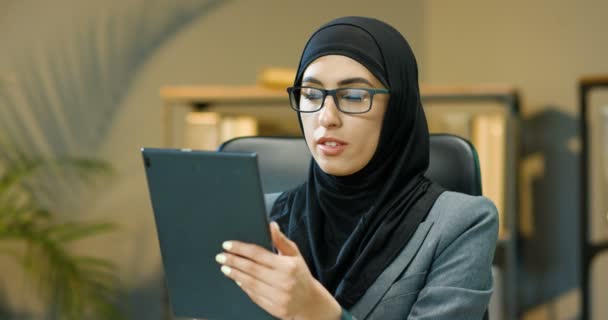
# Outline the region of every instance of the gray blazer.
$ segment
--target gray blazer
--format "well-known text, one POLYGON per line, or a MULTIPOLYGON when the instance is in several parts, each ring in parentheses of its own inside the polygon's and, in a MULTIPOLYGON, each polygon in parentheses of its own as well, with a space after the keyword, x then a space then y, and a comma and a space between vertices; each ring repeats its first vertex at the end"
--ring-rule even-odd
POLYGON ((437 200, 426 219, 418 228, 396 261, 385 270, 350 311, 355 319, 380 319, 384 320, 401 319, 421 320, 426 319, 442 320, 482 319, 487 308, 493 289, 491 268, 498 235, 498 217, 496 208, 490 200, 484 197, 475 197, 453 192, 444 192, 437 200), (389 286, 384 276, 395 271, 400 275, 389 286))

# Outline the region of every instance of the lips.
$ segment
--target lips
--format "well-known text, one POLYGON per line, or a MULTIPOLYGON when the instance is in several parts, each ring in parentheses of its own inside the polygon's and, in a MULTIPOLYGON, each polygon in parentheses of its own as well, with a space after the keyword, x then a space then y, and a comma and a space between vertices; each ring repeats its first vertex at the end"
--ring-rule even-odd
POLYGON ((328 156, 336 156, 342 153, 346 148, 348 144, 345 142, 336 138, 330 137, 323 137, 318 139, 316 143, 317 150, 323 155, 328 156))

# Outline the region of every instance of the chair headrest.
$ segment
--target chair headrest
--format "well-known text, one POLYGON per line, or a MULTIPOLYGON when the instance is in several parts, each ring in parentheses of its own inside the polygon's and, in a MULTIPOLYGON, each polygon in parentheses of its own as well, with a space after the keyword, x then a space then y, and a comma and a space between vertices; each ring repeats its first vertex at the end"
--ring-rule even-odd
MULTIPOLYGON (((307 176, 311 156, 303 138, 299 137, 267 137, 258 136, 235 138, 222 144, 218 150, 225 152, 257 152, 264 193, 270 193, 281 192, 292 188, 304 182, 307 176)), ((449 190, 474 195, 482 195, 481 178, 477 153, 471 143, 459 136, 444 134, 431 134, 430 139, 430 164, 426 176, 449 190)))

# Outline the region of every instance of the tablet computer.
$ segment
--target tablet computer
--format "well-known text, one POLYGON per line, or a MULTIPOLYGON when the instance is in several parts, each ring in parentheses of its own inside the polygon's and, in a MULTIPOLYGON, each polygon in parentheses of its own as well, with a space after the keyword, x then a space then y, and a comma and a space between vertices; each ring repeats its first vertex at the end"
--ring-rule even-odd
POLYGON ((162 149, 143 148, 142 152, 150 197, 154 215, 170 303, 175 316, 182 317, 228 320, 237 319, 274 319, 269 314, 255 304, 233 281, 222 274, 214 256, 222 251, 222 241, 234 240, 255 243, 272 251, 272 244, 262 189, 259 174, 256 154, 162 149))

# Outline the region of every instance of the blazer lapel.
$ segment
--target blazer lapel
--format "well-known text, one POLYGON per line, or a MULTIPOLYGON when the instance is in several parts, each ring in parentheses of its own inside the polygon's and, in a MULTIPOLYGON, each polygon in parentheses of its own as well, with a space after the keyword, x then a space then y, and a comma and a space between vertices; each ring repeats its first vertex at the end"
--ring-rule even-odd
POLYGON ((350 312, 358 319, 365 319, 399 276, 409 265, 412 260, 416 255, 420 247, 424 241, 433 223, 434 222, 428 220, 421 223, 412 237, 404 249, 400 254, 380 275, 356 304, 351 308, 350 312))

